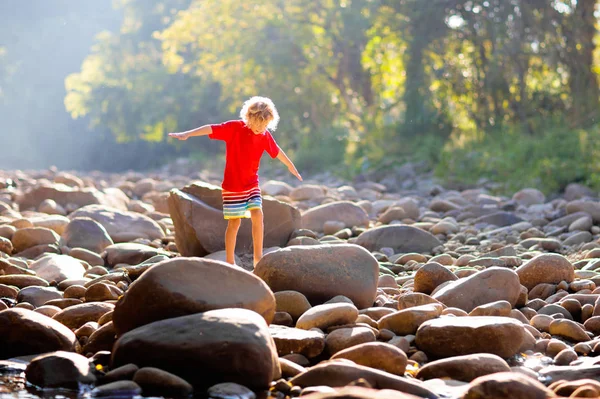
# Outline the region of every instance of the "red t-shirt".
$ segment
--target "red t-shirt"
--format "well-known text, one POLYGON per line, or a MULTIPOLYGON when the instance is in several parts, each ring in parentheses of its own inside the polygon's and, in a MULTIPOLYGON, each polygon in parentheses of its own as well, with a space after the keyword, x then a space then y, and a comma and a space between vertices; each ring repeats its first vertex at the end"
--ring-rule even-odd
POLYGON ((224 190, 237 192, 251 189, 257 186, 259 181, 258 172, 261 157, 265 150, 272 158, 276 158, 280 151, 278 146, 271 134, 267 131, 261 134, 256 134, 241 120, 233 120, 219 124, 211 125, 212 131, 208 138, 218 140, 222 140, 226 142, 226 162, 223 182, 222 187, 224 190))

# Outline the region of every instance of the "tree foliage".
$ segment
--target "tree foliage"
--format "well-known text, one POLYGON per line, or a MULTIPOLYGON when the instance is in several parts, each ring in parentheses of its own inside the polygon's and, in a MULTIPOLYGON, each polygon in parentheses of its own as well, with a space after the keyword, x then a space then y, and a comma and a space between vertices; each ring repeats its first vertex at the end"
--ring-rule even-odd
POLYGON ((316 2, 307 0, 219 0, 120 0, 115 3, 124 14, 121 30, 100 35, 80 71, 67 79, 66 107, 73 117, 89 117, 94 127, 108 129, 119 141, 142 140, 170 143, 163 134, 171 130, 181 130, 234 117, 244 99, 256 94, 272 97, 283 115, 277 139, 308 166, 319 168, 344 162, 359 166, 392 158, 400 161, 425 155, 434 164, 441 159, 451 173, 453 162, 446 162, 448 154, 507 135, 526 140, 544 137, 549 122, 566 132, 584 128, 589 139, 597 138, 599 99, 596 0, 325 0, 316 2))

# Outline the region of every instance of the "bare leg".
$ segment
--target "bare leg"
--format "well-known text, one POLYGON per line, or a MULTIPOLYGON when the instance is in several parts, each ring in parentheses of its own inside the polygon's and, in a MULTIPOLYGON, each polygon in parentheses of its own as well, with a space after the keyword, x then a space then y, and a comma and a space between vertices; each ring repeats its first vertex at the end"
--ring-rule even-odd
POLYGON ((225 239, 226 261, 234 266, 235 263, 235 252, 236 240, 238 231, 241 224, 241 219, 230 219, 226 230, 225 239))
POLYGON ((263 253, 263 238, 264 230, 263 217, 263 213, 262 209, 251 209, 252 232, 254 253, 254 267, 259 262, 262 257, 263 253))

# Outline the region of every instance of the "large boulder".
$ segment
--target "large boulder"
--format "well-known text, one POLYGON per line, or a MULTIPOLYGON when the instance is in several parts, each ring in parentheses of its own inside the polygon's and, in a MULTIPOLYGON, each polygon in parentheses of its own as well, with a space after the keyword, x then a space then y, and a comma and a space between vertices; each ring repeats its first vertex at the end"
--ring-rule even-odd
POLYGON ((157 263, 145 272, 132 284, 116 306, 113 316, 114 327, 120 335, 137 327, 160 320, 223 308, 246 308, 259 314, 269 323, 273 320, 276 304, 273 294, 267 285, 253 274, 226 263, 202 258, 174 258, 157 263))
POLYGON ((561 255, 557 254, 542 254, 535 257, 519 267, 516 271, 521 283, 529 290, 533 289, 536 285, 545 283, 552 284, 557 284, 562 281, 571 282, 575 279, 574 267, 568 259, 561 255))
POLYGON ((66 246, 73 248, 83 248, 99 254, 108 246, 114 243, 107 231, 101 224, 90 218, 86 217, 75 217, 70 221, 65 230, 61 235, 60 244, 66 246))
POLYGON ((445 317, 427 321, 420 326, 416 334, 416 346, 431 358, 441 358, 481 353, 487 353, 494 354, 503 358, 507 358, 517 354, 525 339, 525 329, 521 322, 511 318, 505 317, 471 316, 467 317, 445 317))
POLYGON ((59 283, 67 279, 82 279, 86 270, 85 269, 80 261, 68 255, 49 254, 33 262, 29 267, 30 269, 35 271, 38 277, 42 278, 49 282, 54 281, 59 283))
POLYGON ((433 249, 442 243, 430 233, 415 227, 407 225, 390 225, 388 226, 382 226, 367 230, 357 237, 356 244, 362 246, 370 251, 377 251, 384 247, 390 247, 397 253, 408 253, 412 252, 421 253, 430 253, 433 249))
POLYGON ((39 354, 48 352, 61 350, 66 351, 74 351, 77 339, 74 333, 68 328, 61 323, 39 313, 20 308, 14 308, 5 310, 0 312, 0 359, 7 359, 13 357, 39 354))
MULTIPOLYGON (((225 249, 224 238, 227 222, 223 217, 221 189, 216 186, 201 182, 197 182, 179 190, 175 189, 171 191, 168 202, 170 214, 175 228, 175 238, 178 250, 183 256, 203 256, 225 249)), ((294 230, 300 228, 301 222, 300 212, 295 208, 272 198, 264 197, 263 201, 264 223, 264 247, 285 246, 294 230)), ((251 221, 245 218, 242 222, 237 238, 236 251, 240 253, 252 253, 252 242, 251 221)))
POLYGON ((519 276, 513 271, 509 269, 497 267, 491 267, 467 277, 448 284, 433 294, 433 298, 449 307, 455 307, 470 313, 476 307, 492 302, 503 300, 507 301, 514 307, 520 294, 521 286, 519 280, 519 276))
POLYGON ((319 304, 341 294, 352 300, 358 309, 372 306, 376 295, 379 267, 377 260, 362 247, 350 244, 337 244, 335 245, 293 246, 268 253, 259 261, 254 272, 258 276, 265 281, 274 292, 290 290, 297 291, 305 295, 312 304, 319 304))
POLYGON ((155 367, 180 376, 200 390, 221 382, 235 382, 254 389, 266 389, 274 379, 281 377, 276 347, 264 319, 256 313, 245 309, 220 309, 211 311, 154 322, 130 331, 119 338, 115 344, 112 355, 112 367, 118 367, 132 362, 139 367, 155 367))
POLYGON ((140 213, 128 211, 123 211, 116 208, 100 205, 88 205, 77 210, 69 215, 70 219, 81 217, 88 217, 96 221, 104 227, 114 242, 127 242, 139 238, 143 238, 152 240, 165 237, 164 232, 158 223, 149 217, 140 213))
POLYGON ((63 207, 72 204, 81 207, 93 204, 114 207, 125 212, 129 200, 125 194, 120 190, 116 188, 112 188, 101 191, 94 188, 86 187, 87 188, 71 187, 64 184, 59 183, 55 184, 50 184, 38 185, 27 189, 23 194, 17 198, 17 202, 22 210, 33 208, 37 209, 42 202, 47 199, 51 199, 63 207))
POLYGON ((328 221, 334 221, 343 223, 345 227, 352 227, 356 226, 363 227, 367 227, 369 223, 369 219, 367 213, 360 206, 348 201, 340 201, 325 204, 310 209, 302 214, 302 228, 308 229, 317 232, 323 232, 324 223, 328 221))

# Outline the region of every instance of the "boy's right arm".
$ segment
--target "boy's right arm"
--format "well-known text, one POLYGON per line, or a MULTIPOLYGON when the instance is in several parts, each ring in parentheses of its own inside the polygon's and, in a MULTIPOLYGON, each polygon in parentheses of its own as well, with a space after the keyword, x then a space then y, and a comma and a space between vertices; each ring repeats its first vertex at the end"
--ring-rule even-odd
POLYGON ((202 136, 209 135, 212 133, 212 129, 211 125, 205 125, 198 128, 184 132, 178 133, 169 133, 168 135, 171 137, 181 140, 185 140, 190 137, 197 136, 202 136))

